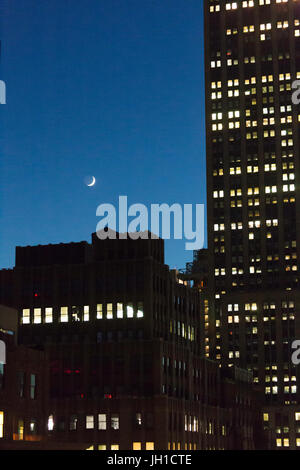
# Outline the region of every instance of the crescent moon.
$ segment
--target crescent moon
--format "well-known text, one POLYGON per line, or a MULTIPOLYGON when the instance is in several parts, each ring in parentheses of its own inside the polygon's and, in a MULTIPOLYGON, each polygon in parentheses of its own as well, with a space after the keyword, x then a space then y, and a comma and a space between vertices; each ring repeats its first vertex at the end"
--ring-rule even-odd
POLYGON ((93 176, 92 175, 92 180, 90 184, 87 184, 88 187, 90 187, 94 186, 96 182, 96 178, 93 176))

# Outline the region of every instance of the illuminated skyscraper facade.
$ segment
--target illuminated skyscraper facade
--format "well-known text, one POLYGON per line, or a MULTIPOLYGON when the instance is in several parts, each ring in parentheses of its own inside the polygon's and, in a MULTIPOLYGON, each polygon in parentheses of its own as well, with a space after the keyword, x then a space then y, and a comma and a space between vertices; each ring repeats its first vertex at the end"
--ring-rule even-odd
POLYGON ((205 1, 206 102, 209 267, 209 296, 211 311, 211 322, 214 328, 210 354, 224 365, 236 365, 253 370, 255 382, 260 384, 265 390, 266 407, 264 415, 265 427, 269 429, 273 447, 280 448, 300 448, 300 425, 299 368, 292 363, 292 342, 300 337, 299 261, 300 253, 300 170, 299 134, 300 107, 293 98, 293 84, 300 76, 300 0, 205 1))

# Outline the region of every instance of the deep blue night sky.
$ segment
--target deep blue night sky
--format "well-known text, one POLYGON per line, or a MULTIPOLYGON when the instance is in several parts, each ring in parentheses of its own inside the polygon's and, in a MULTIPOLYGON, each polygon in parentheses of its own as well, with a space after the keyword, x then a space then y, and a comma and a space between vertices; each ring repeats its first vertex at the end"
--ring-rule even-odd
MULTIPOLYGON (((205 133, 204 108, 203 1, 196 0, 0 0, 2 54, 0 68, 0 78, 7 84, 7 104, 0 107, 0 267, 13 267, 15 246, 89 240, 97 225, 96 208, 101 203, 117 203, 119 195, 128 195, 128 204, 139 203, 205 203, 205 133), (93 188, 87 188, 83 181, 86 175, 95 175, 98 184, 93 188)), ((192 252, 185 251, 185 241, 166 241, 166 263, 181 269, 192 257, 192 252)))

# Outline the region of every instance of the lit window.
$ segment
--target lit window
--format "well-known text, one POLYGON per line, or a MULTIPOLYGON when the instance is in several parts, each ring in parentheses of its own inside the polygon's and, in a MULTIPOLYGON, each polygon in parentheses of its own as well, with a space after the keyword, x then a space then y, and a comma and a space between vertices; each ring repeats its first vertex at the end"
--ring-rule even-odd
POLYGON ((18 440, 23 440, 24 438, 24 422, 21 418, 19 421, 18 419, 18 440))
POLYGON ((113 305, 112 303, 108 303, 107 306, 107 319, 113 319, 113 305))
POLYGON ((117 318, 122 319, 123 317, 123 303, 117 303, 117 318))
POLYGON ((41 322, 41 308, 34 308, 34 323, 36 324, 40 324, 41 322))
POLYGON ((0 439, 3 438, 4 434, 4 412, 0 411, 0 439))
POLYGON ((119 445, 117 444, 112 444, 111 446, 111 450, 119 450, 119 445))
POLYGON ((88 322, 89 320, 89 306, 84 306, 84 322, 88 322))
POLYGON ((54 420, 53 415, 50 415, 48 419, 48 423, 47 428, 48 426, 48 431, 53 431, 54 427, 54 420))
POLYGON ((86 416, 86 429, 94 429, 94 417, 93 415, 90 415, 86 416))
POLYGON ((35 419, 31 419, 30 424, 29 422, 29 427, 30 433, 35 434, 36 434, 37 430, 37 423, 35 419))
POLYGON ((127 318, 133 318, 134 310, 133 311, 133 306, 132 304, 128 304, 127 307, 127 318))
POLYGON ((106 430, 107 428, 106 414, 98 414, 98 429, 101 430, 106 430))
POLYGON ((53 321, 53 309, 50 307, 49 307, 45 309, 45 323, 52 323, 53 321))
POLYGON ((141 450, 142 447, 141 442, 133 442, 133 450, 141 450))
POLYGON ((142 424, 142 414, 140 413, 136 413, 136 424, 137 426, 141 426, 142 424))
POLYGON ((146 442, 146 450, 154 450, 154 442, 146 442))
POLYGON ((112 414, 111 417, 111 428, 115 430, 118 430, 119 428, 119 415, 117 414, 112 414))
POLYGON ((22 324, 30 324, 30 309, 23 309, 22 316, 22 324))
POLYGON ((103 317, 103 308, 102 304, 97 304, 97 319, 102 319, 103 317))
POLYGON ((280 438, 276 439, 276 446, 278 447, 282 447, 282 439, 278 439, 280 438))
POLYGON ((140 318, 144 317, 143 307, 143 303, 141 302, 138 303, 137 317, 140 318))
POLYGON ((80 322, 81 320, 80 310, 79 307, 76 306, 72 306, 71 314, 72 322, 80 322))
POLYGON ((61 307, 60 312, 60 319, 61 323, 67 323, 68 321, 68 307, 61 307))

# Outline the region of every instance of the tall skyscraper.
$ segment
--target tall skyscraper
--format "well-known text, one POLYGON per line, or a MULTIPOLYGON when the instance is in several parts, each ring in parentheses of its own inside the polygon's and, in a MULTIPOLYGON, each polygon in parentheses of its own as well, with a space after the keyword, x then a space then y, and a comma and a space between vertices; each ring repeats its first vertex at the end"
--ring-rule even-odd
POLYGON ((299 281, 300 237, 300 154, 299 147, 300 125, 300 107, 293 99, 293 84, 300 76, 300 0, 259 0, 230 2, 217 0, 204 0, 205 13, 207 164, 208 215, 208 245, 210 319, 214 331, 210 354, 224 365, 235 365, 253 370, 254 380, 264 388, 266 405, 263 416, 265 427, 269 429, 272 446, 279 448, 300 448, 300 370, 292 362, 292 342, 300 337, 300 285, 299 281))

